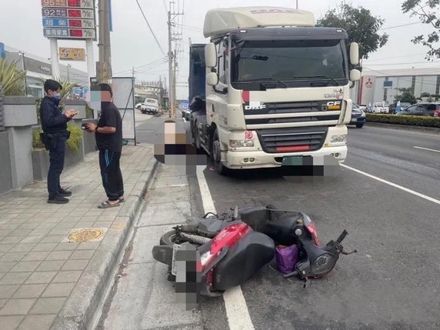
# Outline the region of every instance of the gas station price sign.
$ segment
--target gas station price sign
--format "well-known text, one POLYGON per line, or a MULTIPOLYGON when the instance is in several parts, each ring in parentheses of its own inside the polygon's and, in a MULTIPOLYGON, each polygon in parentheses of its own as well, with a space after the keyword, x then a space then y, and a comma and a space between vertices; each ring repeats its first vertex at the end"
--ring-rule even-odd
POLYGON ((41 0, 42 6, 42 11, 44 34, 47 38, 64 39, 73 39, 86 40, 91 39, 96 40, 95 0, 41 0))

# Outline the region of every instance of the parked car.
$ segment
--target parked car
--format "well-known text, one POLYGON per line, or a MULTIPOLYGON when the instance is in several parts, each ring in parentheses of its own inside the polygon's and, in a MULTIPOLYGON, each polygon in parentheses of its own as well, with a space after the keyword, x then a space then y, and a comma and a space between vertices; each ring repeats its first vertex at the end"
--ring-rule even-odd
POLYGON ((157 99, 150 98, 146 98, 144 102, 141 106, 141 112, 145 114, 157 114, 159 111, 159 103, 157 99))
POLYGON ((440 116, 440 102, 435 102, 437 103, 421 103, 413 105, 409 107, 397 114, 398 115, 403 115, 424 116, 436 116, 436 117, 440 116))
POLYGON ((366 121, 366 117, 365 113, 358 104, 353 104, 352 113, 350 124, 351 125, 356 125, 357 128, 362 128, 366 121))
POLYGON ((180 108, 182 114, 182 118, 183 118, 188 121, 192 120, 191 119, 191 110, 187 108, 180 108))
MULTIPOLYGON (((401 102, 400 105, 400 111, 404 111, 407 108, 411 106, 411 103, 405 102, 401 102)), ((396 114, 397 103, 394 103, 389 106, 389 113, 396 114)))
POLYGON ((370 108, 369 106, 368 112, 377 113, 389 113, 389 106, 384 103, 386 102, 375 102, 370 108))

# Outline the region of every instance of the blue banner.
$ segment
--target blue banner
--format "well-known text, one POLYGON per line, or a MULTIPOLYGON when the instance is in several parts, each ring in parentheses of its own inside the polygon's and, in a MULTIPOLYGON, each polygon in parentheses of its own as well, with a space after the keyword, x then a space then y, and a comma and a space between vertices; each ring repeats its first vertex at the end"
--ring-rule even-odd
POLYGON ((5 47, 4 43, 0 42, 0 58, 4 59, 6 55, 5 51, 5 47))

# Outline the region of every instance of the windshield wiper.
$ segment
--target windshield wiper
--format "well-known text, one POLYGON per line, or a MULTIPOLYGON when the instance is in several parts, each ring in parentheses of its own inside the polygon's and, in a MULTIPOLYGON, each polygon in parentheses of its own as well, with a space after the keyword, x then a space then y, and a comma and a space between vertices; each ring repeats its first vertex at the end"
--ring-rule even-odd
POLYGON ((245 80, 237 81, 240 83, 259 83, 260 85, 261 86, 265 88, 263 89, 267 89, 266 84, 272 82, 281 84, 284 88, 288 88, 289 87, 284 81, 272 78, 256 78, 258 79, 245 80))
POLYGON ((295 77, 295 81, 297 79, 314 79, 319 78, 328 80, 327 85, 328 86, 330 82, 332 82, 338 86, 342 85, 338 82, 338 81, 331 77, 324 75, 318 75, 314 76, 311 76, 295 77))
POLYGON ((280 84, 285 88, 288 88, 288 85, 284 82, 282 80, 271 78, 265 78, 267 79, 262 79, 261 85, 265 86, 264 85, 264 81, 271 81, 276 82, 280 84))

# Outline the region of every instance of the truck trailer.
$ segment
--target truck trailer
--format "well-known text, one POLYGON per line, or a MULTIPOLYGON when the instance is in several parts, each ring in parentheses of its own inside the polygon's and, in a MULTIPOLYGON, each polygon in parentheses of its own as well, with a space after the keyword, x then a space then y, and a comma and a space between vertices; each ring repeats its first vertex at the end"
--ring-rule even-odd
POLYGON ((224 174, 229 169, 244 169, 278 167, 285 165, 323 165, 327 156, 338 162, 343 162, 347 154, 347 125, 351 119, 352 102, 349 92, 353 82, 360 79, 358 47, 357 43, 347 44, 348 35, 343 29, 316 27, 313 14, 306 11, 275 7, 243 7, 211 10, 205 15, 204 36, 210 39, 208 44, 191 44, 190 50, 189 100, 191 112, 191 130, 195 146, 208 152, 218 173, 224 174))

